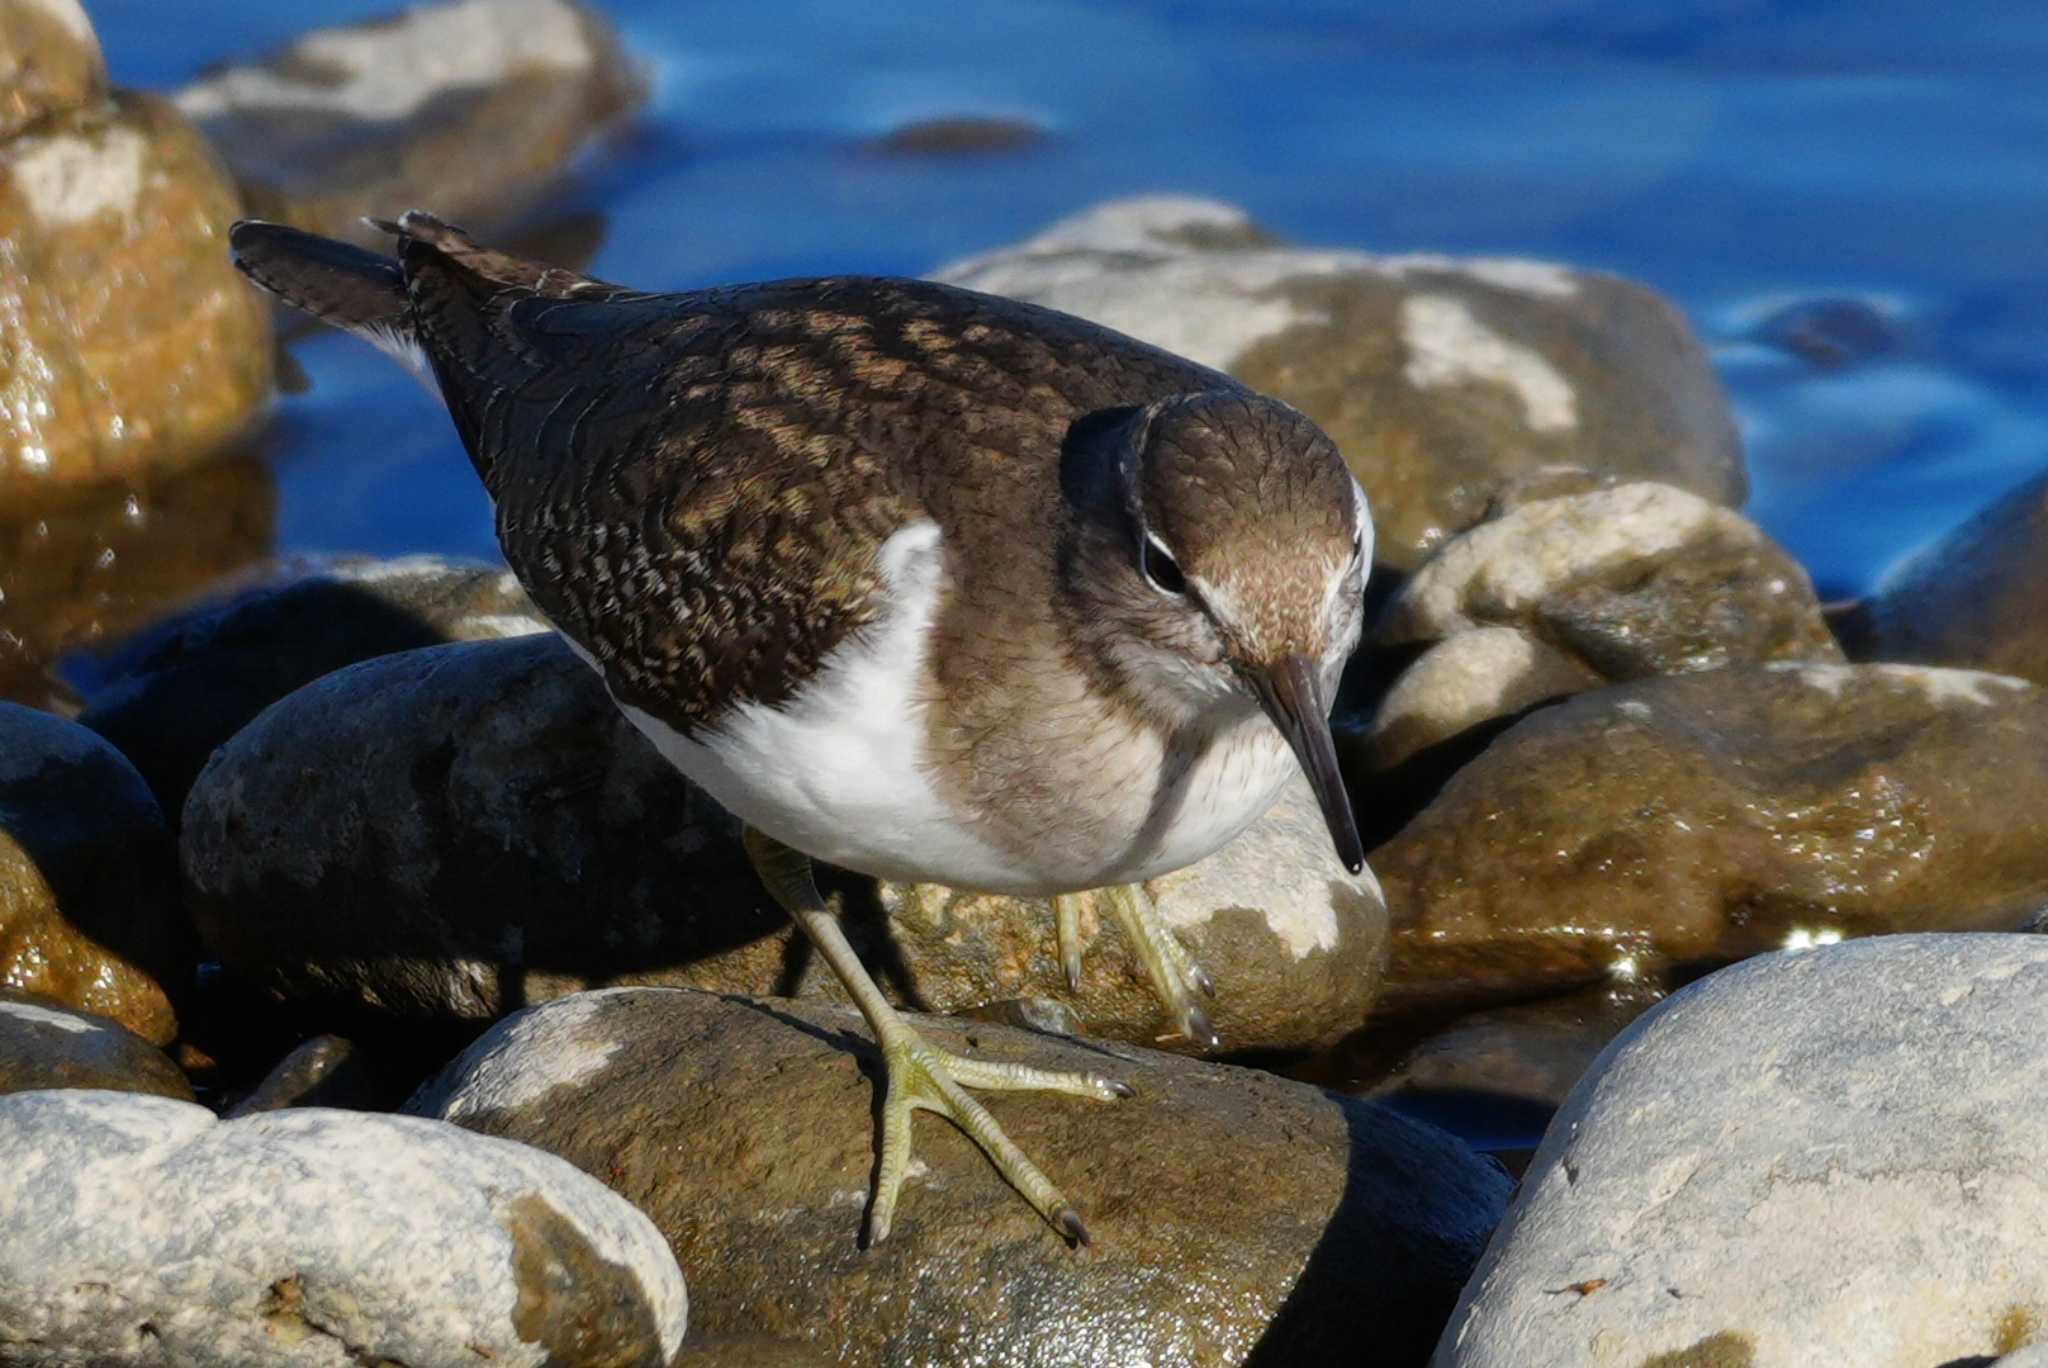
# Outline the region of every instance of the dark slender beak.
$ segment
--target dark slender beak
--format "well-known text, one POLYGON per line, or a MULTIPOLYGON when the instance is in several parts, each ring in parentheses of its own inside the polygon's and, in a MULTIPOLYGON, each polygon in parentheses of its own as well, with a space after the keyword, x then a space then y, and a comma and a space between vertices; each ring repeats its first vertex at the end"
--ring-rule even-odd
POLYGON ((1364 852, 1341 775, 1328 720, 1328 705, 1316 665, 1304 655, 1286 655, 1266 669, 1254 668, 1246 672, 1259 694, 1264 710, 1294 751, 1313 788, 1340 860, 1354 875, 1364 868, 1364 852))

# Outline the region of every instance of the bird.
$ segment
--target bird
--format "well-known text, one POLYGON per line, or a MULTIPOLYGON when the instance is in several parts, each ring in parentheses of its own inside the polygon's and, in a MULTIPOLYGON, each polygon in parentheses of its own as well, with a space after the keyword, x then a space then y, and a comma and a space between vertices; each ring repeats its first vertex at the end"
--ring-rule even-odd
POLYGON ((807 935, 865 1018, 883 1057, 879 1158, 862 1241, 886 1239, 911 1160, 913 1112, 935 1110, 971 1136, 1005 1178, 1071 1246, 1090 1242, 1079 1211, 966 1090, 1046 1090, 1108 1101, 1132 1095, 1119 1079, 960 1056, 932 1046, 880 992, 816 887, 814 860, 882 878, 1052 899, 1059 962, 1079 987, 1079 896, 1104 889, 1170 1022, 1203 1045, 1216 1039, 1198 999, 1216 990, 1140 887, 1221 847, 1263 814, 1298 770, 1311 784, 1340 863, 1357 874, 1365 858, 1327 720, 1338 678, 1360 637, 1374 532, 1365 494, 1330 438, 1298 410, 1221 373, 1073 315, 930 281, 866 276, 790 279, 671 292, 638 291, 487 247, 429 212, 366 221, 395 244, 389 255, 262 220, 235 223, 229 248, 241 272, 286 303, 374 343, 414 371, 442 401, 490 498, 504 558, 541 611, 660 755, 742 820, 746 851, 765 888, 807 935))

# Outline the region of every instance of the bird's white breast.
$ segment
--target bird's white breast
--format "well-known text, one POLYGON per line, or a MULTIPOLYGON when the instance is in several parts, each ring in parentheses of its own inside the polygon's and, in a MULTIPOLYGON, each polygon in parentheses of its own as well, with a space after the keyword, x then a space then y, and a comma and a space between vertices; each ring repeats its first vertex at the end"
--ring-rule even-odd
POLYGON ((1026 873, 955 816, 923 768, 926 731, 923 664, 944 574, 940 528, 926 520, 898 530, 878 550, 888 607, 878 619, 828 654, 813 677, 779 706, 743 702, 716 725, 688 738, 644 711, 621 703, 622 711, 671 763, 744 821, 787 845, 827 862, 881 877, 939 881, 977 889, 1015 886, 1026 873))

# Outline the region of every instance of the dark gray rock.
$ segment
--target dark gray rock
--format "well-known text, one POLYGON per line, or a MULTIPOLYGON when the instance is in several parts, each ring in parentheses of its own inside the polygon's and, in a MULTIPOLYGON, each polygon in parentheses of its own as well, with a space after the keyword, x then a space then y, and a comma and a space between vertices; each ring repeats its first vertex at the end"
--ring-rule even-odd
POLYGON ((186 1077, 165 1054, 119 1024, 95 1014, 79 1012, 39 996, 0 987, 0 1094, 46 1089, 88 1089, 143 1093, 190 1101, 194 1094, 186 1077))
POLYGON ((281 567, 266 578, 158 621, 111 657, 80 721, 111 740, 142 772, 168 813, 178 814, 193 781, 211 753, 270 704, 331 671, 381 655, 447 641, 493 639, 551 631, 509 571, 493 564, 417 556, 384 561, 355 559, 281 567))

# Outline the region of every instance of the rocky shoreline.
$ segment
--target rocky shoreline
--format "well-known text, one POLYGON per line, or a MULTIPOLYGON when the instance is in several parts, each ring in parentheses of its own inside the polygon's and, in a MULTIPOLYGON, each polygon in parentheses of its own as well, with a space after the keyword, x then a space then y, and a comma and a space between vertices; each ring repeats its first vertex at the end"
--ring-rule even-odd
MULTIPOLYGON (((275 320, 227 265, 225 225, 251 209, 322 229, 423 196, 478 225, 545 232, 536 195, 647 99, 647 74, 604 20, 567 0, 463 0, 304 39, 165 98, 113 88, 74 0, 0 0, 0 323, 23 343, 0 360, 0 1359, 0 1364, 1352 1363, 1449 1367, 2033 1363, 2048 1345, 2048 1281, 2036 1270, 2048 900, 2047 483, 2022 485, 1855 604, 1822 604, 1805 569, 1738 510, 1749 483, 1721 382, 1679 311, 1645 285, 1559 265, 1292 246, 1226 203, 1172 196, 1111 201, 933 274, 1078 312, 1234 372, 1320 422, 1371 494, 1380 538, 1368 633, 1338 704, 1342 764, 1370 849, 1364 876, 1337 867, 1305 784, 1227 848, 1147 890, 1218 987, 1212 1057, 1162 1029, 1139 959, 1111 917, 1084 905, 1085 978, 1066 983, 1046 902, 826 872, 856 948, 885 990, 950 1050, 1061 1067, 1115 1067, 1135 1097, 990 1103, 1088 1213, 1097 1247, 1068 1253, 962 1138, 930 1124, 890 1243, 856 1245, 873 1158, 874 1051, 856 1014, 755 880, 733 820, 659 758, 498 565, 438 558, 280 561, 261 431, 276 377, 275 320)), ((1043 131, 959 119, 876 139, 865 156, 995 156, 1035 146, 1043 131)))

